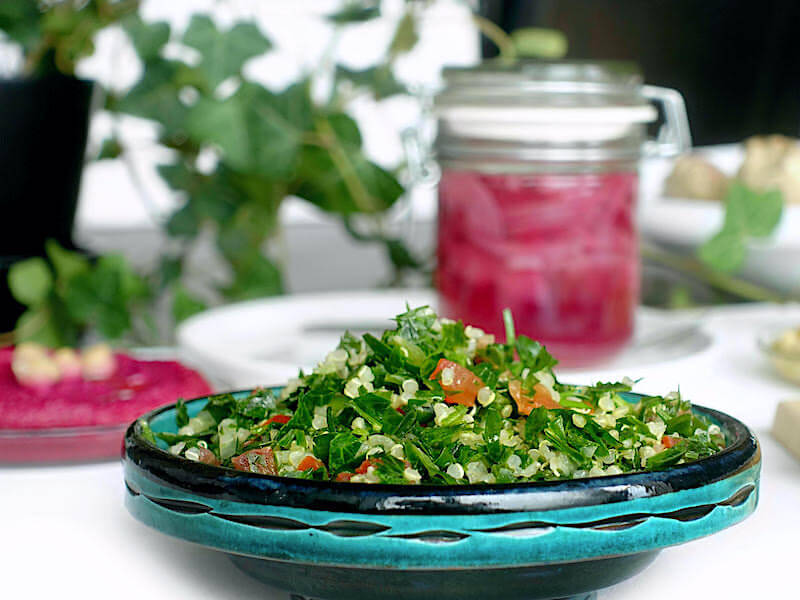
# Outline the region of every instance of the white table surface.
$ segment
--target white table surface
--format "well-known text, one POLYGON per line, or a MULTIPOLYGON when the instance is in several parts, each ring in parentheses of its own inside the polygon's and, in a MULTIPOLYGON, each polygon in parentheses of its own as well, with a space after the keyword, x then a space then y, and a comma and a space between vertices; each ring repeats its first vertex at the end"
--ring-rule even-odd
MULTIPOLYGON (((176 598, 192 600, 230 598, 272 600, 289 598, 286 593, 267 587, 239 573, 222 554, 167 537, 136 522, 123 508, 123 487, 120 463, 113 462, 70 466, 0 467, 0 571, 3 575, 2 598, 176 598)), ((742 419, 756 432, 762 445, 763 458, 760 503, 756 513, 739 525, 704 539, 665 550, 646 571, 630 580, 600 593, 600 600, 639 600, 780 598, 797 597, 797 542, 800 532, 800 464, 768 435, 778 401, 800 397, 800 389, 775 378, 755 347, 754 336, 766 324, 781 320, 788 326, 800 324, 800 307, 757 306, 715 309, 703 317, 703 325, 714 338, 713 346, 699 355, 625 374, 644 378, 637 390, 663 392, 680 385, 683 393, 697 403, 720 409, 742 419)), ((602 374, 582 373, 581 380, 602 374)), ((605 372, 604 379, 618 374, 605 372)))

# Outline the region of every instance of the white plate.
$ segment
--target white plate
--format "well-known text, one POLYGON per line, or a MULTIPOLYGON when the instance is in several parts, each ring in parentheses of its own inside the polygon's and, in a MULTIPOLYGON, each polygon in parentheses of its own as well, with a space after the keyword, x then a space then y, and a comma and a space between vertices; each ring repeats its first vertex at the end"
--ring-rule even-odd
MULTIPOLYGON (((337 344, 340 335, 346 329, 358 334, 368 330, 379 332, 393 325, 390 317, 403 311, 407 302, 411 307, 436 304, 434 291, 422 290, 387 290, 286 296, 230 305, 203 312, 188 319, 177 330, 178 341, 184 356, 225 387, 242 389, 262 385, 280 384, 297 375, 298 369, 309 370, 337 344)), ((631 368, 679 359, 701 352, 710 346, 711 340, 698 326, 698 315, 689 316, 641 308, 637 312, 636 333, 633 341, 627 349, 599 368, 611 370, 631 368)))
MULTIPOLYGON (((721 228, 724 218, 724 205, 717 201, 667 197, 663 196, 664 181, 672 169, 675 159, 649 159, 642 162, 638 217, 641 233, 646 238, 686 253, 693 253, 721 228)), ((785 206, 782 219, 776 230, 769 238, 753 241, 749 244, 747 257, 740 273, 742 277, 764 286, 790 294, 800 293, 800 205, 785 206)), ((729 175, 735 175, 744 157, 743 147, 739 143, 701 148, 694 150, 729 175)))
POLYGON ((178 343, 187 358, 199 364, 215 378, 234 388, 244 388, 262 385, 280 384, 297 375, 299 368, 309 369, 336 346, 339 337, 346 328, 357 334, 370 330, 381 331, 392 326, 390 317, 404 311, 406 302, 411 306, 432 304, 435 298, 430 291, 408 290, 332 293, 284 296, 233 304, 205 311, 186 320, 177 330, 178 343))

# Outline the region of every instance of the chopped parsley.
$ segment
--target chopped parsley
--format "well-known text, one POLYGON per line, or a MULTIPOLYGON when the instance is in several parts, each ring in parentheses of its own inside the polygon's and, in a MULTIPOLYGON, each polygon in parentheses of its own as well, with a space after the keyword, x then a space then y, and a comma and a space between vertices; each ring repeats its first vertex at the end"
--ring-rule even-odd
POLYGON ((557 362, 542 345, 523 335, 514 335, 510 315, 505 315, 508 343, 501 343, 479 329, 439 317, 427 306, 397 315, 395 328, 377 336, 344 334, 338 346, 310 373, 291 380, 281 391, 257 390, 244 398, 228 394, 213 395, 198 414, 190 419, 182 402, 176 409, 177 434, 156 433, 172 453, 196 461, 253 472, 301 478, 369 483, 452 484, 503 483, 576 478, 662 469, 708 456, 726 446, 720 427, 692 412, 690 404, 677 391, 663 396, 626 397, 633 383, 629 380, 582 386, 559 383, 552 369, 557 362))

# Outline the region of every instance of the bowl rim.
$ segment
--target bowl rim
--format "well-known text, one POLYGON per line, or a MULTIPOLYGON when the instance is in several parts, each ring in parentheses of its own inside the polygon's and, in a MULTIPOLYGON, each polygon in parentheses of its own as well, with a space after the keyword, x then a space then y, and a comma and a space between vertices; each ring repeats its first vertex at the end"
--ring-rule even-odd
MULTIPOLYGON (((638 499, 698 488, 726 479, 759 463, 761 458, 760 446, 756 437, 741 421, 714 409, 692 404, 693 409, 721 426, 731 441, 723 450, 709 457, 657 471, 647 471, 573 479, 497 484, 441 485, 371 484, 315 480, 257 474, 200 463, 176 456, 148 442, 140 435, 141 421, 149 422, 158 415, 175 408, 176 402, 149 411, 129 425, 125 433, 122 450, 123 464, 144 471, 148 479, 155 480, 168 488, 186 491, 198 496, 252 504, 260 504, 338 512, 397 514, 413 512, 436 515, 498 513, 562 509, 638 499)), ((209 395, 186 400, 187 404, 206 400, 209 395)), ((254 390, 237 390, 232 394, 249 393, 254 390)))

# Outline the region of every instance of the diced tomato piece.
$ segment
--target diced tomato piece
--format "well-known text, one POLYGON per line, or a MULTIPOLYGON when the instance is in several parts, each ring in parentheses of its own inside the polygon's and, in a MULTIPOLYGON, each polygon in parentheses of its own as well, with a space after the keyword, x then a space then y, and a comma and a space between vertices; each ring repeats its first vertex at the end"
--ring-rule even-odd
POLYGON ((534 387, 534 394, 532 397, 526 394, 523 390, 521 381, 513 380, 509 384, 509 391, 517 406, 518 412, 522 415, 529 415, 534 408, 540 407, 544 407, 548 409, 558 409, 563 407, 552 398, 547 388, 541 384, 537 383, 534 387))
POLYGON ((397 407, 396 410, 399 413, 403 415, 405 415, 406 414, 405 409, 404 411, 402 407, 397 407))
POLYGON ((198 446, 197 449, 199 453, 198 462, 211 465, 218 466, 220 465, 220 461, 212 451, 198 446))
POLYGON ((474 406, 478 392, 484 385, 481 379, 473 373, 467 368, 452 361, 444 359, 440 359, 436 367, 429 377, 430 380, 439 379, 443 389, 448 393, 445 398, 445 402, 452 404, 461 404, 469 407, 474 406), (446 384, 441 382, 439 375, 445 368, 449 368, 453 370, 454 375, 452 383, 446 384), (449 392, 455 392, 450 395, 449 392))
POLYGON ((311 456, 307 456, 303 458, 297 467, 297 471, 315 470, 323 466, 323 462, 315 457, 311 456))
POLYGON ((680 439, 672 436, 664 435, 661 440, 661 444, 663 445, 666 450, 673 447, 679 443, 680 439))
POLYGON ((291 415, 286 415, 278 414, 280 415, 275 415, 264 421, 263 421, 258 425, 263 426, 267 426, 272 423, 287 424, 291 419, 291 415))
POLYGON ((336 475, 335 480, 335 481, 340 482, 349 482, 351 479, 355 474, 350 472, 341 472, 336 475))
POLYGON ((269 447, 265 447, 247 451, 231 459, 231 461, 235 469, 242 471, 270 475, 277 475, 277 470, 273 450, 269 447))
POLYGON ((356 470, 356 474, 365 474, 370 466, 375 467, 383 462, 379 459, 365 459, 361 464, 356 470))

